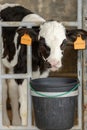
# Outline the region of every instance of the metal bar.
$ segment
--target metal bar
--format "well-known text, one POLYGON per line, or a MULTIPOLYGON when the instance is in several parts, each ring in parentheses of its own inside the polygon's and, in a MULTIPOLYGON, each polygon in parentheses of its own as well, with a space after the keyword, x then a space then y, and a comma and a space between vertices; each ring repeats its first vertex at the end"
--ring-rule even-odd
MULTIPOLYGON (((2 128, 2 79, 0 77, 0 128, 2 128)), ((1 76, 1 69, 2 71, 1 66, 1 58, 2 56, 1 57, 2 53, 2 46, 1 48, 2 44, 1 45, 2 41, 0 37, 0 74, 1 76)), ((0 27, 0 35, 1 37, 1 25, 0 27)))
MULTIPOLYGON (((83 105, 86 105, 86 98, 85 93, 86 91, 87 93, 87 47, 83 52, 83 105), (84 92, 84 91, 85 91, 85 92, 84 92)), ((83 10, 84 8, 83 13, 83 29, 87 31, 87 0, 83 0, 83 10)), ((86 116, 87 118, 86 110, 84 110, 84 112, 83 116, 84 114, 83 118, 83 122, 84 130, 87 130, 87 125, 86 116)), ((86 39, 86 43, 87 45, 87 41, 86 39)))
POLYGON ((68 22, 66 21, 61 22, 66 26, 68 26, 77 27, 78 25, 78 21, 73 22, 75 21, 68 22))
MULTIPOLYGON (((31 23, 32 22, 12 22, 6 21, 8 22, 0 22, 0 25, 4 27, 12 27, 23 26, 27 26, 28 24, 28 27, 37 26, 41 24, 43 22, 39 22, 35 21, 31 23)), ((73 22, 75 21, 68 22, 66 21, 62 21, 62 23, 66 26, 75 26, 73 27, 77 26, 76 27, 78 26, 78 21, 73 22)))
POLYGON ((38 128, 33 126, 27 127, 14 126, 11 126, 7 127, 3 126, 2 125, 1 130, 11 130, 9 129, 14 130, 40 130, 38 128))
POLYGON ((82 0, 77 0, 77 7, 78 5, 77 10, 77 19, 78 25, 77 23, 78 28, 82 28, 82 0))
POLYGON ((30 75, 26 74, 2 74, 0 77, 0 78, 5 79, 13 79, 11 78, 18 79, 22 79, 32 77, 30 75))
MULTIPOLYGON (((82 51, 80 51, 82 50, 78 51, 78 61, 77 59, 78 64, 77 68, 78 72, 78 78, 80 82, 79 90, 78 101, 78 126, 80 129, 81 130, 82 130, 82 51)), ((78 5, 77 12, 77 18, 78 24, 78 28, 82 28, 82 0, 77 0, 77 7, 78 5)))
MULTIPOLYGON (((31 61, 31 48, 29 45, 27 48, 27 74, 1 74, 0 72, 0 80, 1 82, 3 78, 4 79, 13 79, 11 78, 18 79, 27 78, 28 83, 26 84, 29 84, 30 77, 32 77, 32 69, 31 64, 32 66, 31 61)), ((7 129, 5 128, 9 129, 9 128, 14 129, 19 129, 17 130, 21 129, 28 130, 29 129, 34 130, 32 129, 37 130, 37 128, 33 126, 32 125, 32 115, 31 104, 31 100, 30 89, 28 86, 28 98, 26 99, 30 99, 28 101, 28 123, 27 127, 21 127, 23 126, 17 127, 18 126, 13 127, 15 126, 8 127, 10 128, 4 127, 2 125, 2 110, 0 110, 0 118, 1 120, 0 125, 2 129, 7 129)), ((2 25, 0 21, 0 26, 3 27, 3 26, 7 27, 8 26, 9 27, 8 23, 9 24, 11 24, 9 25, 13 27, 14 25, 15 27, 21 25, 23 26, 23 25, 25 26, 25 25, 29 27, 30 27, 33 25, 31 24, 28 25, 28 23, 25 24, 25 23, 22 24, 24 25, 21 24, 23 23, 20 23, 16 22, 18 23, 13 22, 7 23, 9 22, 2 23, 2 25)), ((1 61, 2 53, 2 47, 0 47, 0 53, 1 51, 0 55, 1 53, 0 57, 0 61, 1 61)), ((1 67, 1 63, 0 66, 0 70, 2 70, 1 67)), ((2 91, 0 91, 1 92, 0 95, 2 95, 2 91)), ((3 88, 1 87, 0 87, 1 90, 3 88)), ((1 84, 2 87, 2 84, 0 81, 1 84)), ((0 99, 2 99, 1 97, 0 99)))
MULTIPOLYGON (((66 26, 74 26, 72 27, 76 26, 77 27, 78 25, 78 28, 81 28, 81 19, 82 21, 81 17, 82 19, 81 15, 79 15, 82 8, 82 0, 78 0, 78 16, 77 14, 78 18, 77 16, 77 21, 73 22, 68 22, 66 21, 62 23, 66 26)), ((26 22, 0 22, 0 25, 4 27, 11 27, 24 26, 28 26, 26 25, 31 24, 27 27, 30 27, 34 25, 35 27, 35 21, 34 23, 34 24, 33 24, 29 22, 25 23, 26 22)), ((26 75, 28 74, 24 74, 12 75, 13 74, 9 75, 10 74, 6 75, 2 75, 0 76, 0 80, 1 80, 4 78, 8 79, 9 78, 16 78, 14 79, 19 78, 19 79, 22 78, 28 78, 28 82, 29 81, 29 77, 31 76, 31 72, 30 70, 30 75, 29 73, 29 69, 28 72, 29 75, 26 75)), ((82 126, 80 124, 83 124, 82 123, 80 119, 79 119, 79 124, 78 126, 77 126, 73 129, 80 129, 82 126)), ((80 99, 82 100, 81 95, 79 95, 78 102, 78 108, 80 106, 81 108, 81 104, 80 99)), ((29 128, 15 127, 9 127, 12 129, 18 129, 16 128, 21 129, 26 129, 24 130, 29 129, 30 129, 30 126, 29 128)), ((80 118, 82 115, 81 116, 81 111, 79 108, 78 110, 80 113, 80 117, 78 114, 79 117, 80 118)), ((80 67, 81 63, 79 66, 80 61, 78 64, 79 68, 78 66, 79 69, 77 70, 81 69, 81 65, 80 67)), ((36 25, 39 25, 41 23, 36 22, 36 25)), ((81 79, 81 75, 79 75, 80 80, 81 79)), ((27 65, 31 65, 29 63, 29 61, 27 65)), ((33 127, 31 127, 32 130, 33 130, 33 127)), ((31 125, 31 124, 30 122, 29 126, 31 125)), ((1 128, 4 130, 2 126, 1 128)), ((30 55, 29 53, 28 55, 30 55)), ((28 93, 30 93, 29 91, 28 93)), ((30 121, 31 122, 31 118, 30 121)), ((9 129, 8 127, 7 129, 9 129)), ((78 72, 79 74, 79 71, 78 72)), ((1 81, 0 82, 1 84, 1 81)), ((80 88, 81 90, 81 87, 80 88)), ((31 110, 30 111, 31 113, 31 110)))
POLYGON ((32 77, 32 57, 31 48, 32 50, 31 46, 28 46, 27 49, 27 71, 28 75, 29 75, 31 76, 27 78, 28 86, 28 111, 29 109, 28 114, 28 125, 30 125, 31 127, 32 123, 32 105, 31 96, 31 92, 29 84, 30 80, 30 77, 32 77))
POLYGON ((25 26, 32 27, 33 26, 37 26, 41 24, 43 22, 38 22, 36 21, 32 22, 34 21, 30 22, 21 22, 17 21, 19 22, 14 21, 16 22, 10 21, 12 22, 8 21, 4 22, 0 21, 0 26, 7 27, 12 27, 25 26))

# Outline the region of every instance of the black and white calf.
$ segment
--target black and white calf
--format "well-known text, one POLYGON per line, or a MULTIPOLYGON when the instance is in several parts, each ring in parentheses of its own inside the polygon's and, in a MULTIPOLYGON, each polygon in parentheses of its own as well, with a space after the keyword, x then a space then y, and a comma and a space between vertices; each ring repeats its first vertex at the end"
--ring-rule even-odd
MULTIPOLYGON (((41 17, 39 15, 35 14, 30 11, 19 5, 11 4, 3 4, 5 5, 0 5, 0 16, 2 21, 26 21, 33 22, 37 21, 41 23, 38 27, 35 27, 36 25, 30 28, 22 27, 19 28, 15 27, 2 27, 2 36, 3 46, 2 61, 3 73, 6 73, 6 67, 10 70, 7 72, 17 74, 23 73, 27 73, 27 46, 22 44, 21 43, 21 38, 25 33, 29 35, 31 37, 32 41, 32 64, 33 78, 39 78, 46 77, 48 76, 50 71, 55 71, 59 69, 62 65, 61 60, 63 55, 62 54, 62 46, 66 39, 66 34, 68 39, 70 37, 72 41, 75 40, 75 36, 78 34, 78 30, 75 34, 74 31, 70 32, 65 30, 64 26, 60 23, 56 21, 46 21, 41 17)), ((10 79, 6 81, 4 79, 3 82, 3 93, 2 95, 3 99, 2 104, 3 102, 3 124, 6 125, 10 125, 10 122, 8 118, 6 109, 7 91, 8 86, 9 88, 9 95, 11 102, 12 111, 13 117, 12 124, 15 125, 21 125, 19 124, 26 125, 27 123, 27 80, 25 79, 10 79), (18 110, 18 105, 20 102, 20 116, 18 110)), ((81 30, 79 31, 83 34, 86 33, 81 30)))
MULTIPOLYGON (((3 69, 3 73, 6 73, 5 70, 7 68, 9 69, 9 73, 16 73, 14 74, 21 73, 27 73, 27 46, 25 45, 20 44, 21 39, 21 35, 22 37, 26 32, 32 39, 32 64, 33 74, 33 78, 39 78, 46 77, 48 76, 50 71, 55 71, 59 69, 61 67, 62 63, 61 64, 62 54, 61 45, 66 37, 65 33, 65 29, 62 24, 57 22, 57 21, 46 22, 43 18, 19 5, 11 4, 3 4, 5 5, 0 5, 1 9, 0 16, 2 21, 27 21, 31 22, 37 21, 42 23, 40 26, 36 27, 29 28, 23 27, 24 28, 8 27, 2 27, 2 31, 3 49, 2 59, 3 69)), ((13 117, 12 124, 15 125, 20 125, 22 120, 22 125, 26 125, 27 123, 27 80, 25 79, 19 79, 13 80, 15 79, 9 79, 8 82, 4 80, 3 81, 3 95, 2 93, 3 99, 3 124, 6 125, 10 125, 6 110, 7 91, 7 87, 9 87, 9 95, 11 102, 12 111, 13 117), (18 105, 20 101, 20 116, 18 110, 18 105), (21 116, 21 121, 20 119, 21 116)))

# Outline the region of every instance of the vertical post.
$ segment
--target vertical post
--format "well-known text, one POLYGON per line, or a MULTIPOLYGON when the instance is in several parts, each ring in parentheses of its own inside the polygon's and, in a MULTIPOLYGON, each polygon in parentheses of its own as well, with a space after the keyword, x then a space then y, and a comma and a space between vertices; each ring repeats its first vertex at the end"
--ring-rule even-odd
MULTIPOLYGON (((79 128, 81 128, 81 130, 82 130, 82 53, 84 53, 80 50, 79 52, 78 50, 78 62, 77 60, 78 64, 77 68, 78 74, 78 78, 80 82, 79 92, 78 99, 78 120, 79 128)), ((77 3, 78 8, 77 12, 77 16, 78 28, 82 28, 82 0, 78 0, 77 3)))
MULTIPOLYGON (((83 98, 84 100, 83 100, 83 104, 86 105, 87 103, 86 101, 87 101, 87 99, 86 99, 86 94, 85 93, 87 93, 87 48, 84 50, 84 52, 83 52, 83 93, 84 95, 83 95, 83 98), (84 93, 84 92, 86 92, 84 93)), ((87 31, 87 0, 83 0, 83 8, 84 10, 83 10, 83 29, 87 31)), ((84 130, 86 130, 87 129, 87 120, 85 118, 87 118, 86 110, 84 110, 83 123, 84 124, 84 130)), ((87 44, 87 40, 86 40, 86 44, 87 44)))
POLYGON ((28 46, 27 49, 27 73, 29 76, 27 80, 28 82, 28 90, 27 88, 28 92, 28 97, 27 95, 28 101, 28 126, 31 126, 32 124, 32 108, 31 99, 31 95, 29 83, 30 81, 30 77, 32 77, 32 60, 31 56, 32 58, 31 53, 31 46, 28 46))
POLYGON ((78 28, 82 28, 82 0, 77 0, 77 7, 78 5, 77 10, 77 16, 78 28))
POLYGON ((1 33, 1 24, 0 26, 0 128, 2 128, 2 85, 1 72, 2 68, 1 70, 1 63, 2 51, 2 46, 1 33))
MULTIPOLYGON (((30 82, 30 78, 32 78, 32 45, 28 46, 27 47, 27 68, 28 80, 27 78, 28 85, 26 86, 28 86, 27 90, 28 90, 27 94, 28 94, 27 98, 28 98, 27 102, 28 106, 28 126, 31 127, 32 125, 32 103, 31 99, 32 101, 31 96, 31 92, 29 82, 30 82)), ((33 26, 31 25, 27 25, 28 28, 31 28, 33 26)))

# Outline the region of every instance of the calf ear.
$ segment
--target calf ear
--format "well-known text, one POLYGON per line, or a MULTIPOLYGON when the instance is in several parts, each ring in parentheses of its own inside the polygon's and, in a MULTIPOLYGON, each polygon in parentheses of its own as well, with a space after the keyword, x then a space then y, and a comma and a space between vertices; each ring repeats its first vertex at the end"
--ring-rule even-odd
POLYGON ((87 38, 87 32, 85 30, 79 29, 74 29, 72 30, 66 30, 66 36, 68 41, 73 42, 74 42, 79 35, 80 37, 81 35, 82 39, 86 40, 87 38))
POLYGON ((32 28, 34 32, 38 35, 40 30, 40 26, 33 26, 32 28))
POLYGON ((20 35, 22 35, 29 32, 29 28, 23 27, 21 28, 19 28, 15 31, 20 35))
POLYGON ((37 40, 37 34, 34 29, 30 28, 26 28, 25 27, 17 29, 17 33, 21 36, 25 34, 27 34, 31 37, 33 41, 37 40))

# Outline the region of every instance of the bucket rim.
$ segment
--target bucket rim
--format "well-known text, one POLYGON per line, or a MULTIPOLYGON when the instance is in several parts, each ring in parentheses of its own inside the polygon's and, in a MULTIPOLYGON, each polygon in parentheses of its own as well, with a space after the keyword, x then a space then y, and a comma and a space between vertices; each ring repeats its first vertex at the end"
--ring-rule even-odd
MULTIPOLYGON (((38 84, 38 81, 41 85, 43 84, 42 81, 46 81, 49 80, 47 81, 51 80, 49 81, 56 80, 63 80, 61 79, 66 80, 73 80, 75 82, 68 82, 67 84, 65 81, 63 85, 62 83, 60 87, 66 87, 70 85, 74 85, 79 83, 79 82, 78 78, 73 78, 59 77, 48 77, 46 78, 40 78, 34 79, 30 79, 30 85, 32 82, 34 86, 35 83, 35 85, 38 84), (40 81, 41 82, 39 82, 39 81, 40 81)), ((52 85, 50 85, 49 88, 52 88, 52 85)), ((60 82, 59 81, 59 83, 60 83, 60 82)), ((54 85, 54 87, 55 87, 55 86, 54 85)), ((58 85, 58 87, 59 87, 59 86, 58 85)))

